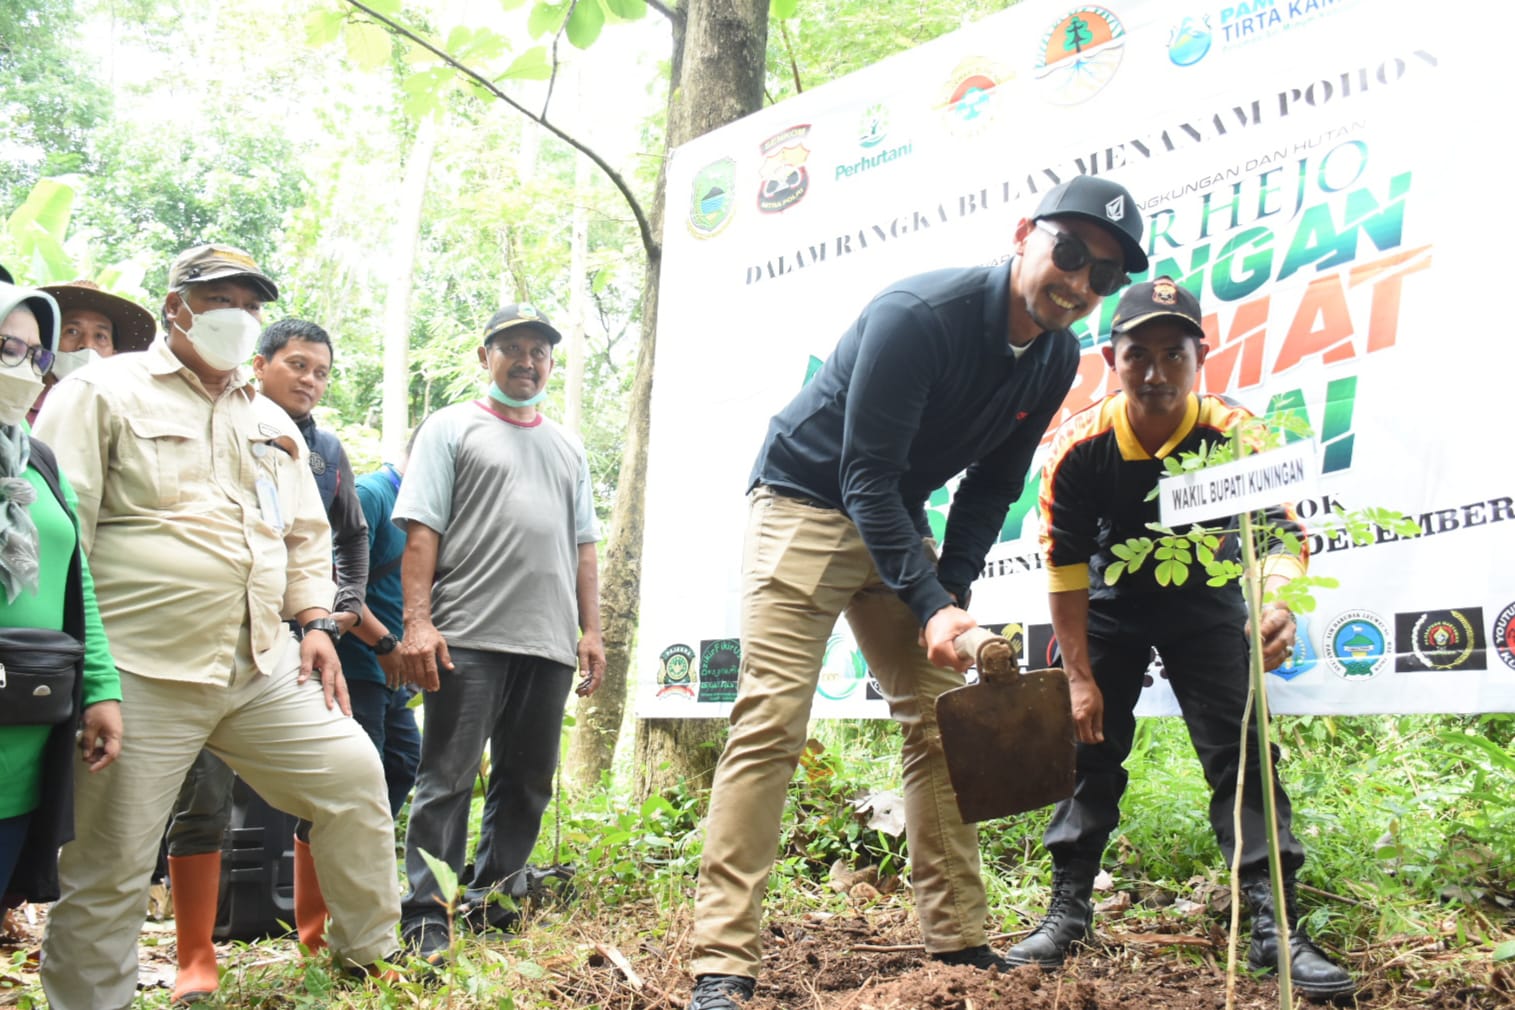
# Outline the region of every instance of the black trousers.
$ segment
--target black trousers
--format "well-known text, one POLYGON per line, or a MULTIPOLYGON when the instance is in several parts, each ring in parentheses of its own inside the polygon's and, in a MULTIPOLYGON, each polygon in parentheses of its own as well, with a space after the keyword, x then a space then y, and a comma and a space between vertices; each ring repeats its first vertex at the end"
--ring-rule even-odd
MULTIPOLYGON (((1078 743, 1075 794, 1057 806, 1043 840, 1058 864, 1074 859, 1099 859, 1120 818, 1119 804, 1129 777, 1123 765, 1132 748, 1135 729, 1134 711, 1153 647, 1159 653, 1211 791, 1209 822, 1228 866, 1234 852, 1234 804, 1240 749, 1240 725, 1248 691, 1248 645, 1244 634, 1245 612, 1233 601, 1214 593, 1168 593, 1158 600, 1091 601, 1089 620, 1089 656, 1104 701, 1103 742, 1093 745, 1078 743)), ((1242 822, 1242 867, 1251 870, 1266 870, 1267 850, 1255 718, 1249 735, 1242 822)), ((1275 799, 1283 866, 1293 872, 1305 861, 1303 848, 1290 829, 1291 804, 1276 778, 1275 799)))

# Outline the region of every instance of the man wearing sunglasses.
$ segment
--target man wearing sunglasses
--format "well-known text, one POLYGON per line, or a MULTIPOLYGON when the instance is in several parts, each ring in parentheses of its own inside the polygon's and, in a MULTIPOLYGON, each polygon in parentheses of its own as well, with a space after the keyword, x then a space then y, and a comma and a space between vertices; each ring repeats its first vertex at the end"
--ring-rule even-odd
POLYGON ((838 616, 844 615, 902 730, 906 813, 914 893, 927 952, 947 963, 1006 969, 1009 965, 986 944, 987 903, 980 873, 976 830, 959 819, 933 712, 937 695, 964 682, 953 639, 976 624, 966 611, 969 589, 1022 486, 1036 447, 1072 385, 1081 349, 1070 328, 1147 266, 1139 208, 1126 188, 1106 179, 1079 176, 1053 189, 1013 231, 1015 256, 998 266, 944 269, 899 281, 877 295, 847 331, 820 372, 773 420, 751 475, 750 512, 744 556, 741 671, 728 742, 716 773, 696 901, 691 1010, 730 1010, 753 994, 761 956, 759 933, 762 894, 777 848, 786 787, 799 758, 825 646, 838 616), (960 472, 939 560, 923 507, 930 494, 960 472))

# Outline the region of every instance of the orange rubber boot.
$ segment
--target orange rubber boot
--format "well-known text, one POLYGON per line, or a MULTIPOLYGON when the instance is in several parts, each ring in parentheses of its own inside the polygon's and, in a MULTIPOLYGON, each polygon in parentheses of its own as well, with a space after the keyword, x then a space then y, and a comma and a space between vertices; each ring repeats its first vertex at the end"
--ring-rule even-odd
POLYGON ((176 932, 177 975, 172 992, 172 1003, 181 1005, 199 1002, 210 998, 218 989, 217 957, 213 942, 213 933, 218 906, 221 860, 221 852, 215 851, 191 856, 169 858, 170 885, 176 932))
POLYGON ((312 953, 327 947, 324 937, 327 917, 327 909, 320 887, 311 850, 308 843, 296 838, 294 842, 294 911, 299 941, 312 953))

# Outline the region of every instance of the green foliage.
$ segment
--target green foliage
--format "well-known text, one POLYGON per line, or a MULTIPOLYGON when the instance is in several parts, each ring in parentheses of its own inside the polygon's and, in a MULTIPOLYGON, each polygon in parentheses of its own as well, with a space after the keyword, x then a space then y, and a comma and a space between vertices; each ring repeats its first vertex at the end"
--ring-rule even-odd
POLYGON ((0 160, 0 213, 15 207, 40 178, 95 170, 94 132, 111 115, 111 94, 96 76, 97 69, 87 48, 78 44, 83 18, 78 6, 65 0, 0 0, 0 121, 5 122, 5 157, 0 160))
MULTIPOLYGON (((1125 575, 1138 571, 1150 557, 1155 559, 1154 580, 1161 586, 1183 587, 1196 563, 1207 574, 1206 586, 1217 588, 1241 579, 1247 573, 1240 562, 1216 556, 1226 538, 1243 533, 1241 529, 1214 529, 1197 524, 1179 533, 1159 523, 1149 523, 1148 528, 1159 535, 1156 539, 1149 537, 1128 538, 1124 543, 1112 545, 1111 552, 1116 558, 1102 573, 1106 583, 1115 586, 1125 575)), ((1311 436, 1307 423, 1295 414, 1285 412, 1248 420, 1235 428, 1227 439, 1201 442, 1197 450, 1163 458, 1162 463, 1167 477, 1194 473, 1311 436)), ((1399 512, 1376 505, 1349 511, 1338 505, 1334 507, 1334 521, 1358 545, 1370 543, 1380 528, 1406 538, 1421 533, 1418 523, 1399 512)), ((1303 559, 1306 546, 1294 530, 1259 514, 1251 519, 1255 549, 1260 557, 1276 552, 1303 559)), ((1300 576, 1269 590, 1264 602, 1280 602, 1296 613, 1310 613, 1317 607, 1312 589, 1339 587, 1338 579, 1317 576, 1300 576)), ((1156 485, 1144 500, 1155 499, 1160 491, 1156 485)))
POLYGON ((892 0, 886 5, 859 3, 854 0, 771 0, 770 11, 771 29, 768 42, 766 95, 772 104, 857 70, 1014 5, 1017 0, 892 0))
POLYGON ((74 203, 75 189, 64 180, 45 178, 38 181, 22 204, 11 214, 6 223, 11 244, 7 250, 7 258, 12 264, 12 273, 19 278, 24 276, 39 284, 68 280, 75 276, 73 262, 63 245, 74 203))

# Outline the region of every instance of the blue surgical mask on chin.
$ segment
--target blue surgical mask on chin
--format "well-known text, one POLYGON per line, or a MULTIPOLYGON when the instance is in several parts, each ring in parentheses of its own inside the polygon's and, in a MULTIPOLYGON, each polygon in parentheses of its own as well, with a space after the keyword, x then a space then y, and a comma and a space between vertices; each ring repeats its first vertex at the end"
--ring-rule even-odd
POLYGON ((488 391, 491 398, 501 403, 514 408, 534 407, 545 399, 547 392, 545 387, 529 399, 519 400, 509 397, 498 387, 497 383, 491 382, 488 391))

